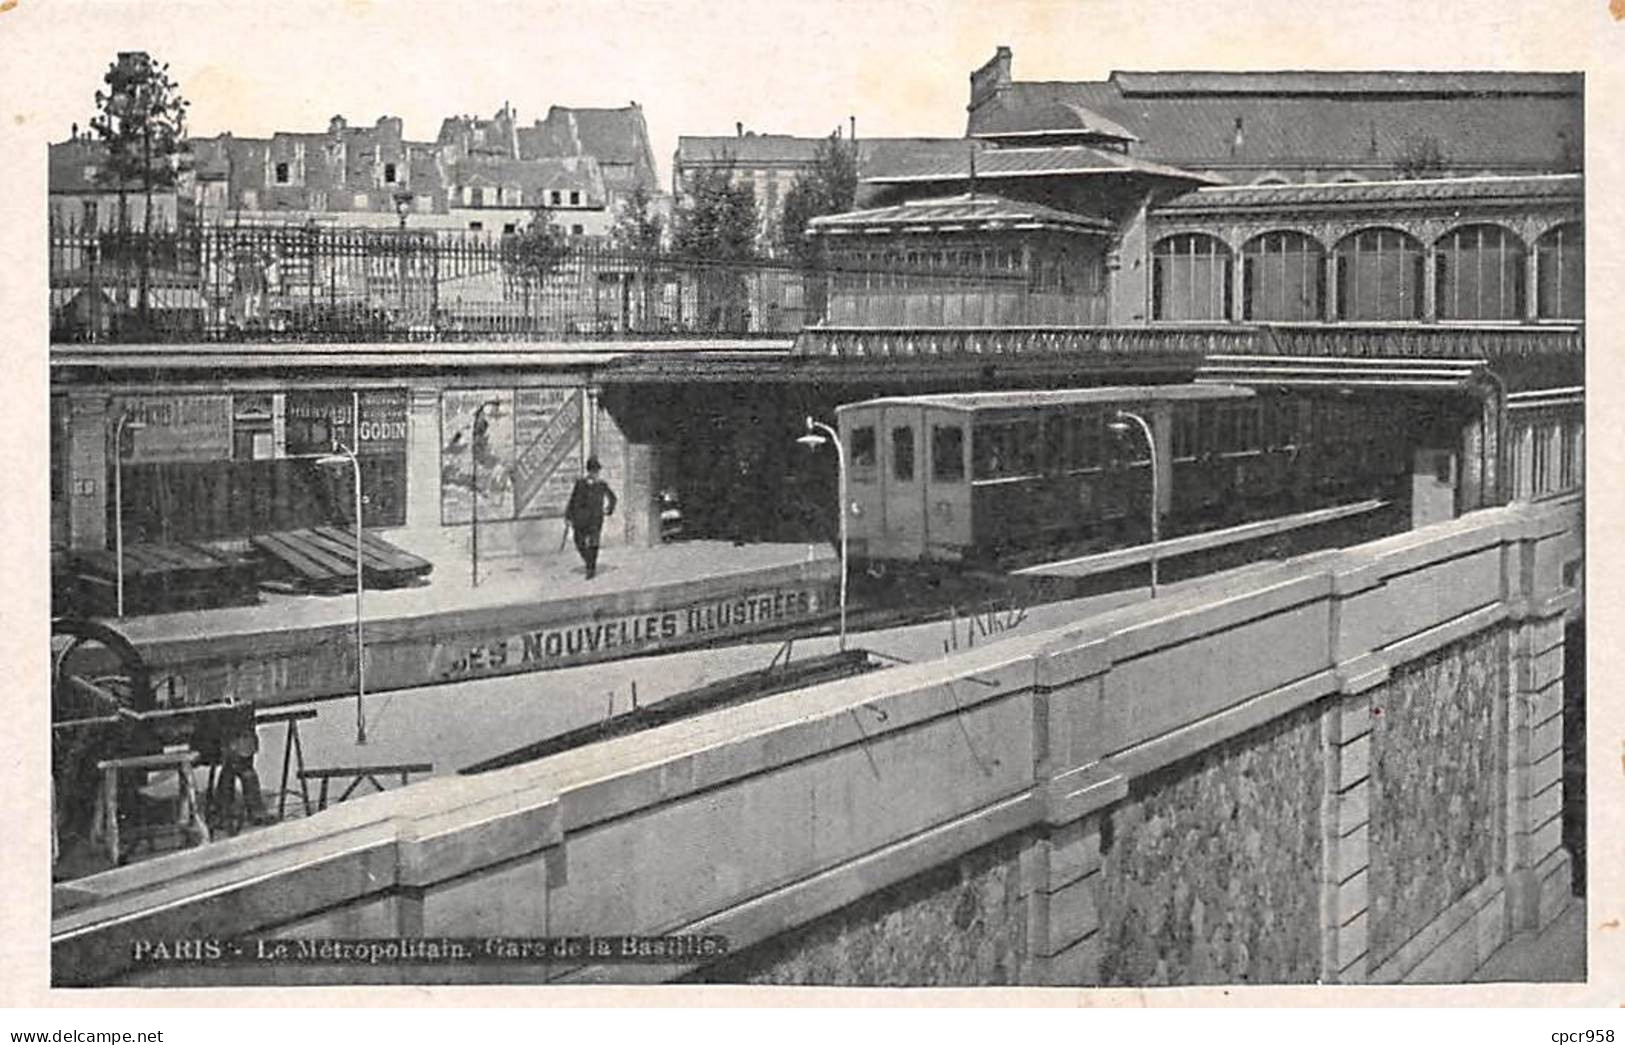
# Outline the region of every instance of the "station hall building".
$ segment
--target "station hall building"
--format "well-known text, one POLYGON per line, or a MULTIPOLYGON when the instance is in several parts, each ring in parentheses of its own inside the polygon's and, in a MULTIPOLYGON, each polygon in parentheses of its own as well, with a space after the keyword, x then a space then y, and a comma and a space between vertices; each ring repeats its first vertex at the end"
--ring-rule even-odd
MULTIPOLYGON (((171 304, 120 330, 79 313, 52 323, 52 544, 64 550, 108 548, 119 513, 128 540, 240 542, 261 531, 346 520, 349 479, 312 463, 339 442, 361 459, 365 525, 428 557, 463 556, 475 538, 490 556, 554 551, 562 545, 564 500, 589 455, 597 457, 624 504, 605 543, 646 545, 681 536, 810 541, 834 536, 834 461, 795 446, 807 416, 829 419, 838 404, 888 393, 1219 380, 1349 399, 1396 394, 1423 396, 1429 421, 1417 434, 1418 472, 1449 477, 1449 493, 1418 520, 1512 498, 1551 495, 1581 483, 1584 284, 1582 79, 1566 73, 1115 73, 1104 82, 1020 83, 1003 47, 972 76, 966 137, 879 152, 864 168, 857 210, 813 221, 822 263, 805 271, 775 261, 728 266, 583 252, 562 261, 444 243, 433 234, 386 229, 338 234, 191 229, 149 294, 171 304)), ((132 263, 83 244, 72 253, 53 244, 52 298, 127 299, 132 263)))

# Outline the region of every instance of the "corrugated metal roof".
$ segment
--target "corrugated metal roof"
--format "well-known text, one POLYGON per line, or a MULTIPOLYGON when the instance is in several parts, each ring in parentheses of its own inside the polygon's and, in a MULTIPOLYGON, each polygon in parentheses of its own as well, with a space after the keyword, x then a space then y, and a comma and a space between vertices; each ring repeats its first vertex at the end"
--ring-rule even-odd
POLYGON ((988 194, 966 194, 955 196, 909 201, 898 205, 814 218, 808 228, 814 234, 904 230, 914 228, 933 231, 950 231, 943 226, 982 230, 1042 227, 1093 233, 1109 233, 1114 225, 1104 219, 988 194))
MULTIPOLYGON (((1024 177, 1139 173, 1212 184, 1213 179, 1171 166, 1139 159, 1123 153, 1084 146, 1072 145, 1031 148, 989 148, 976 150, 975 171, 977 177, 990 179, 1024 177)), ((867 173, 862 181, 873 184, 918 182, 967 181, 970 176, 970 147, 963 146, 940 153, 900 157, 894 168, 867 173)))
POLYGON ((978 132, 978 136, 992 137, 1023 136, 1052 133, 1090 134, 1127 141, 1138 141, 1137 136, 1119 124, 1074 102, 1058 101, 1050 105, 1032 109, 998 110, 986 121, 978 132))
POLYGON ((1484 71, 1279 71, 1261 72, 1201 71, 1113 72, 1109 78, 1126 94, 1214 94, 1237 93, 1285 95, 1322 94, 1427 94, 1452 95, 1505 94, 1577 94, 1581 88, 1581 75, 1574 73, 1484 71))
POLYGON ((1345 205, 1353 203, 1434 203, 1535 198, 1580 200, 1583 196, 1583 174, 1491 177, 1229 187, 1205 187, 1169 201, 1157 208, 1157 213, 1239 208, 1264 209, 1313 205, 1345 205))
POLYGON ((1251 389, 1217 384, 1175 384, 1136 386, 1108 386, 1078 389, 932 394, 916 396, 883 397, 837 407, 837 413, 872 406, 922 406, 971 412, 985 410, 997 410, 1119 403, 1126 405, 1168 401, 1192 401, 1247 398, 1254 394, 1251 389))
POLYGON ((997 102, 971 113, 968 133, 979 135, 1001 109, 1040 111, 1060 101, 1079 105, 1119 124, 1140 137, 1134 153, 1146 159, 1199 169, 1390 168, 1426 143, 1435 144, 1447 168, 1469 172, 1517 170, 1577 170, 1582 162, 1584 134, 1582 108, 1579 94, 1535 92, 1521 95, 1333 92, 1314 94, 1258 93, 1125 93, 1117 80, 1101 82, 1053 83, 1012 83, 997 102))
POLYGON ((803 165, 812 163, 820 145, 826 139, 777 134, 754 134, 747 135, 679 136, 677 154, 678 163, 684 165, 700 163, 730 161, 747 166, 770 165, 803 165))

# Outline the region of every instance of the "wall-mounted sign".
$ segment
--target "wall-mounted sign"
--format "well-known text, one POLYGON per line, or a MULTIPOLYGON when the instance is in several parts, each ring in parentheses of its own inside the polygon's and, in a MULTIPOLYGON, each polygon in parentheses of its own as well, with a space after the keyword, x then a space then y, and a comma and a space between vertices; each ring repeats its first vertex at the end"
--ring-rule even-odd
POLYGON ((476 642, 434 642, 436 679, 452 680, 548 669, 617 658, 660 649, 673 649, 761 631, 821 615, 831 607, 833 582, 815 582, 757 590, 671 609, 654 609, 624 616, 592 616, 558 622, 516 634, 498 635, 476 642))
POLYGON ((294 391, 286 393, 286 455, 297 455, 329 453, 336 443, 351 448, 362 454, 404 453, 407 442, 408 395, 405 389, 369 389, 357 391, 333 390, 294 391), (356 444, 353 418, 358 400, 360 409, 360 442, 356 444))
POLYGON ((125 426, 124 446, 120 448, 122 460, 128 464, 217 461, 232 457, 232 396, 215 395, 140 396, 116 399, 113 404, 113 417, 127 415, 134 424, 125 426))

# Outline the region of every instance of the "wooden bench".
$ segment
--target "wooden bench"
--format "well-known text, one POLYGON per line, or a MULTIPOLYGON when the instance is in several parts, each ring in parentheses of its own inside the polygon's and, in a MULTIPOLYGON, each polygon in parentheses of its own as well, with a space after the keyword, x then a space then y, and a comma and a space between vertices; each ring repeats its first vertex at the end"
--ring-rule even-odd
MULTIPOLYGON (((257 574, 253 560, 193 543, 145 543, 126 544, 123 559, 125 613, 144 613, 245 604, 257 601, 257 574)), ((119 566, 116 551, 98 550, 73 552, 70 567, 80 597, 87 602, 89 611, 104 614, 116 613, 119 566)))
MULTIPOLYGON (((354 530, 330 526, 258 534, 250 540, 251 545, 268 560, 271 570, 306 590, 314 592, 354 591, 356 568, 356 542, 354 530)), ((415 582, 432 571, 432 563, 408 552, 375 535, 363 531, 361 541, 363 580, 368 587, 393 587, 415 582)))
POLYGON ((379 775, 390 776, 398 774, 401 786, 408 784, 411 775, 433 772, 433 763, 404 763, 393 764, 312 769, 301 769, 298 774, 301 780, 320 780, 320 788, 317 803, 318 811, 325 809, 329 801, 329 784, 336 779, 349 779, 350 783, 335 801, 342 802, 348 799, 363 782, 369 782, 379 793, 388 789, 377 779, 379 775))

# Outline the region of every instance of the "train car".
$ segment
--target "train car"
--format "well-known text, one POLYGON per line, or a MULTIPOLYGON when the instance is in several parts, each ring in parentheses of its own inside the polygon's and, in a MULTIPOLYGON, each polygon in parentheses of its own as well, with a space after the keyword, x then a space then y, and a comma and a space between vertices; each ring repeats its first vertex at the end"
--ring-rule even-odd
POLYGON ((1243 387, 1204 384, 945 394, 882 398, 840 406, 836 415, 848 462, 851 552, 863 561, 996 561, 1053 551, 1093 550, 1142 541, 1149 537, 1150 449, 1139 425, 1120 423, 1120 410, 1145 419, 1162 455, 1160 506, 1165 537, 1366 497, 1398 495, 1409 467, 1400 415, 1387 406, 1355 405, 1339 398, 1257 394, 1243 387))

